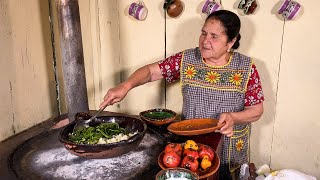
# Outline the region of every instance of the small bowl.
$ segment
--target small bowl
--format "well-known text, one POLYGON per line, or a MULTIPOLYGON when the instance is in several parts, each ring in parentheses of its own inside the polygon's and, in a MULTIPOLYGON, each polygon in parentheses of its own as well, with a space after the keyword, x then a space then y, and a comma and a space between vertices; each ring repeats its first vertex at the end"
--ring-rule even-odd
POLYGON ((115 122, 119 124, 119 126, 125 129, 130 132, 137 132, 139 133, 132 137, 127 140, 114 143, 106 144, 95 144, 91 145, 87 144, 78 144, 73 142, 69 140, 69 133, 72 133, 74 127, 77 121, 78 120, 90 118, 90 116, 83 113, 78 118, 79 112, 75 121, 69 124, 60 131, 59 136, 60 141, 69 152, 75 155, 82 157, 93 159, 109 158, 119 156, 123 154, 127 153, 135 149, 141 142, 147 130, 147 126, 145 122, 137 118, 130 117, 124 116, 103 116, 97 117, 92 126, 95 126, 101 123, 108 122, 115 122))
POLYGON ((157 109, 153 109, 141 112, 140 113, 139 115, 141 119, 145 121, 146 123, 151 124, 157 126, 159 126, 169 124, 174 121, 177 117, 177 113, 171 110, 159 108, 157 109))
POLYGON ((199 176, 195 173, 187 169, 183 168, 170 168, 162 170, 156 174, 156 180, 164 180, 171 179, 169 180, 181 179, 183 178, 187 180, 199 180, 199 176))

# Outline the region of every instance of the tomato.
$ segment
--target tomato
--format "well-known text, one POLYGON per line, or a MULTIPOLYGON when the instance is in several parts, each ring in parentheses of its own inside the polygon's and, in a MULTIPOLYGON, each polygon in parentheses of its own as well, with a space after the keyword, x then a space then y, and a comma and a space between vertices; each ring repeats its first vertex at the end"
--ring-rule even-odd
POLYGON ((200 145, 198 152, 199 152, 199 155, 201 159, 206 155, 208 156, 209 161, 212 161, 214 157, 214 153, 212 149, 209 147, 204 145, 200 145))
POLYGON ((176 152, 172 151, 171 151, 167 153, 166 153, 163 158, 163 162, 165 166, 169 168, 176 167, 180 164, 181 158, 176 152))
POLYGON ((182 161, 181 166, 181 167, 189 169, 194 172, 196 172, 198 168, 199 164, 199 162, 195 159, 189 156, 185 156, 182 161))
POLYGON ((198 159, 199 157, 198 151, 193 150, 189 148, 188 149, 184 149, 183 154, 185 156, 189 156, 195 159, 198 159))
POLYGON ((176 152, 180 157, 182 153, 182 145, 177 143, 171 143, 169 144, 165 147, 164 153, 165 151, 165 154, 172 151, 176 152))

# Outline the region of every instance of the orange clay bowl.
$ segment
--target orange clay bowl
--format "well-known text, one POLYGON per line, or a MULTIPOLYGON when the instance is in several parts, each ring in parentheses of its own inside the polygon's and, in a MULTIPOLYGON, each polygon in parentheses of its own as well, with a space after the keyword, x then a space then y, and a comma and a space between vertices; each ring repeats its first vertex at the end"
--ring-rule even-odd
POLYGON ((184 120, 170 124, 167 128, 168 130, 169 131, 175 134, 180 135, 188 136, 193 135, 199 135, 213 132, 216 130, 220 129, 224 124, 218 125, 217 126, 218 120, 216 119, 200 118, 202 119, 194 119, 184 120))
MULTIPOLYGON (((213 151, 214 153, 214 157, 212 161, 210 162, 212 163, 211 167, 210 167, 205 170, 201 170, 203 169, 198 168, 198 169, 195 173, 199 176, 199 180, 200 179, 206 178, 216 173, 219 168, 220 164, 220 159, 215 151, 210 147, 213 151)), ((158 165, 163 169, 169 169, 164 165, 163 160, 164 154, 165 154, 163 150, 158 157, 158 165)), ((202 144, 198 143, 196 144, 200 145, 202 144)), ((209 147, 210 146, 204 145, 205 146, 209 147)), ((199 163, 199 167, 200 167, 200 161, 199 163)), ((182 162, 182 159, 181 160, 182 162)))
POLYGON ((177 113, 171 110, 167 109, 157 108, 159 109, 152 109, 141 112, 140 113, 139 115, 141 119, 145 121, 146 123, 151 124, 156 126, 160 126, 172 123, 177 117, 177 113))

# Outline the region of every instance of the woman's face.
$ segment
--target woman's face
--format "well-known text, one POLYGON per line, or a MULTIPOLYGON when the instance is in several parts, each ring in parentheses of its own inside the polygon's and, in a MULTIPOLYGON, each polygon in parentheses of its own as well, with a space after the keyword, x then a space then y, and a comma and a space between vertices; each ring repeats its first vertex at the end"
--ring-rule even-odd
POLYGON ((232 41, 228 43, 228 38, 225 32, 225 30, 223 26, 219 20, 213 19, 212 20, 208 20, 203 26, 199 40, 199 45, 202 57, 206 59, 214 58, 212 59, 218 59, 227 53, 227 50, 231 48, 234 43, 234 41, 232 41))

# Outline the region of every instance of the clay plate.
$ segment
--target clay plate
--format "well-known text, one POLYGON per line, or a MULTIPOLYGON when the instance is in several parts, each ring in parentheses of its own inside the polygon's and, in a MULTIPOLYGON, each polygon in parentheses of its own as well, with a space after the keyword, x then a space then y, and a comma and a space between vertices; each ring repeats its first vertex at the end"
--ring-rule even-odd
MULTIPOLYGON (((200 170, 199 168, 195 173, 199 176, 199 180, 200 179, 206 178, 214 174, 219 169, 220 163, 220 159, 215 151, 210 147, 213 150, 214 154, 214 159, 210 162, 213 164, 209 168, 205 170, 200 170)), ((163 169, 169 169, 165 167, 163 163, 164 151, 162 151, 158 157, 158 165, 163 169)), ((200 145, 202 144, 198 143, 196 144, 200 145)), ((205 146, 209 147, 210 146, 204 145, 205 146)), ((200 167, 200 162, 199 165, 200 167)))
POLYGON ((179 135, 183 135, 187 136, 192 135, 199 135, 208 133, 213 132, 216 130, 220 129, 224 124, 218 125, 217 126, 218 120, 214 119, 207 119, 201 118, 203 119, 193 119, 185 120, 178 122, 170 124, 167 128, 168 130, 169 131, 175 134, 179 135))

